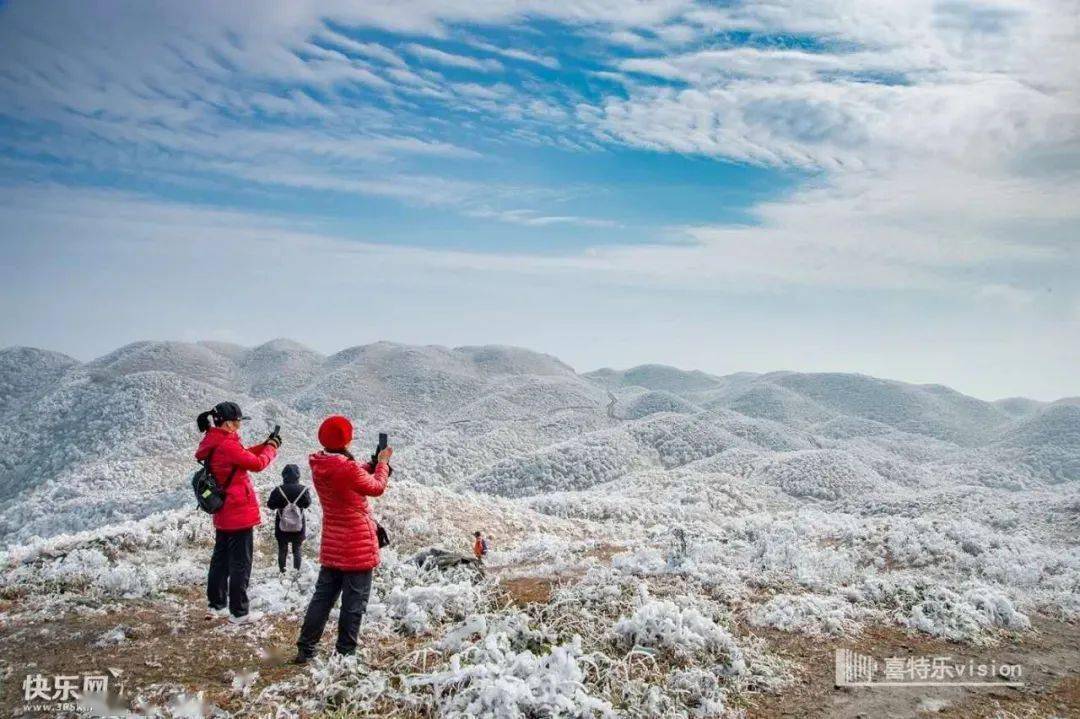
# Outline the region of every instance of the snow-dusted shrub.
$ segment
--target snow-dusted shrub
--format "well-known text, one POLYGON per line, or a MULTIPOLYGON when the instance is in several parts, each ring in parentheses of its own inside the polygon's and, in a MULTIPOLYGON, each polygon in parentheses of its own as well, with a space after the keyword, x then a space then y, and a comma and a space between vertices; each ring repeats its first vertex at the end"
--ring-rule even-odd
POLYGON ((105 647, 122 645, 128 641, 127 628, 122 625, 118 625, 112 629, 102 633, 98 637, 91 646, 98 647, 105 647))
MULTIPOLYGON (((436 624, 462 619, 482 606, 480 595, 476 587, 466 581, 457 583, 408 586, 399 583, 394 585, 382 603, 385 614, 407 633, 415 635, 431 632, 436 624)), ((377 610, 373 615, 378 616, 382 613, 377 610)))
POLYGON ((475 614, 469 616, 457 627, 447 632, 435 645, 441 650, 457 653, 462 651, 471 643, 490 634, 497 634, 505 637, 514 648, 534 648, 546 641, 552 641, 552 637, 544 632, 531 626, 529 618, 523 613, 515 611, 510 613, 475 614))
POLYGON ((925 597, 911 608, 910 614, 901 620, 904 625, 932 635, 959 641, 979 641, 986 630, 993 628, 1024 630, 1030 628, 1030 621, 1026 615, 1016 610, 1009 598, 993 589, 982 587, 969 589, 961 595, 944 588, 931 589, 925 597))
POLYGON ((671 573, 673 568, 669 560, 669 553, 656 548, 649 548, 636 551, 618 554, 612 557, 612 566, 625 573, 640 576, 658 575, 671 573))
POLYGON ((35 565, 25 565, 14 571, 8 579, 10 584, 26 584, 42 586, 54 591, 84 591, 95 592, 105 596, 131 598, 149 596, 163 589, 168 583, 167 579, 170 575, 170 566, 154 566, 144 563, 136 564, 124 559, 112 562, 97 548, 80 548, 72 551, 61 557, 45 561, 35 565))
POLYGON ((540 716, 572 716, 577 717, 616 716, 610 703, 589 694, 584 685, 585 672, 581 664, 590 660, 583 653, 579 636, 538 656, 529 650, 514 651, 512 641, 504 633, 487 634, 481 642, 452 657, 447 670, 407 678, 408 687, 432 687, 439 716, 502 719, 512 719, 540 716))
POLYGON ((548 560, 563 558, 570 553, 572 544, 562 537, 547 533, 538 533, 530 535, 519 542, 509 558, 514 560, 528 562, 548 560))
POLYGON ((757 584, 784 587, 794 583, 815 590, 830 590, 837 585, 852 581, 863 574, 850 550, 840 546, 830 546, 814 536, 821 532, 821 540, 827 539, 839 532, 846 522, 820 520, 816 514, 806 519, 796 516, 778 515, 764 512, 739 518, 727 525, 723 541, 704 542, 697 551, 702 558, 708 555, 718 562, 736 565, 745 580, 757 584))
POLYGON ((678 658, 691 661, 723 657, 724 672, 735 675, 743 674, 747 669, 742 651, 731 634, 694 606, 680 607, 671 600, 646 599, 630 616, 621 618, 613 627, 613 634, 620 645, 628 649, 636 646, 666 650, 678 658))
POLYGON ((304 683, 308 685, 299 687, 302 699, 297 704, 312 713, 330 707, 359 715, 379 716, 380 700, 385 701, 389 687, 389 676, 386 672, 364 665, 357 656, 343 656, 335 653, 324 659, 317 659, 304 683))
POLYGON ((756 626, 767 626, 786 631, 815 635, 829 634, 837 636, 847 634, 855 630, 857 626, 852 619, 853 611, 852 605, 837 597, 808 594, 794 595, 781 594, 754 608, 748 615, 749 622, 756 626))
POLYGON ((864 577, 860 583, 844 589, 844 596, 851 602, 863 605, 872 605, 882 609, 902 613, 906 612, 926 594, 930 586, 925 577, 916 578, 910 574, 894 573, 886 576, 874 573, 864 577))
POLYGON ((674 670, 668 675, 665 687, 666 693, 678 699, 681 704, 691 708, 692 716, 703 717, 712 717, 723 716, 727 710, 726 701, 727 696, 716 673, 697 667, 674 670))

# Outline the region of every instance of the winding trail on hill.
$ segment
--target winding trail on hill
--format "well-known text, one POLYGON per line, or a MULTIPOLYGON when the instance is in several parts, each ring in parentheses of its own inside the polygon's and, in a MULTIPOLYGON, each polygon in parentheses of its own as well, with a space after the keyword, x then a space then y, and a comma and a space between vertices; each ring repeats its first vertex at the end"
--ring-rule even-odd
POLYGON ((609 402, 606 408, 607 416, 611 419, 616 420, 620 420, 622 419, 615 414, 615 407, 617 403, 617 398, 610 390, 606 390, 609 398, 609 402))

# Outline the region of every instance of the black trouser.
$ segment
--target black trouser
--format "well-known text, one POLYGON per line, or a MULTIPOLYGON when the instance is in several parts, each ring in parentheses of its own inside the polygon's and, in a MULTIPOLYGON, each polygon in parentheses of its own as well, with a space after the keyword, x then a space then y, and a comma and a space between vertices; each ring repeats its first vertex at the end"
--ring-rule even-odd
POLYGON ((276 537, 278 550, 278 564, 280 572, 284 572, 286 568, 286 562, 290 545, 292 549, 293 566, 296 570, 300 569, 302 561, 301 546, 304 539, 299 535, 294 536, 284 535, 279 535, 276 537))
POLYGON ((207 599, 211 608, 218 609, 225 607, 227 602, 231 615, 239 617, 247 614, 249 605, 247 591, 252 566, 253 552, 253 530, 249 528, 245 530, 233 531, 218 530, 209 569, 207 587, 207 599))
POLYGON ((360 624, 369 598, 373 574, 372 570, 360 571, 345 571, 321 567, 312 598, 308 606, 297 645, 301 655, 309 657, 313 655, 323 632, 330 613, 340 593, 342 604, 338 622, 338 635, 336 649, 338 653, 348 655, 355 651, 360 624))

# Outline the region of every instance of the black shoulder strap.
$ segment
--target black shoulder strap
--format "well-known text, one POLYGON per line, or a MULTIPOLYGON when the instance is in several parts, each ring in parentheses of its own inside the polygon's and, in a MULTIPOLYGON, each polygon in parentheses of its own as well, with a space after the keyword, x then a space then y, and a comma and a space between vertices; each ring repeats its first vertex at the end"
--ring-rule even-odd
POLYGON ((223 487, 223 491, 228 489, 233 479, 239 468, 239 465, 234 465, 223 487))
MULTIPOLYGON (((203 464, 206 469, 212 473, 212 469, 210 465, 211 459, 219 445, 215 445, 210 451, 207 456, 203 461, 203 464)), ((222 489, 227 490, 240 466, 234 465, 224 485, 222 485, 222 489)))

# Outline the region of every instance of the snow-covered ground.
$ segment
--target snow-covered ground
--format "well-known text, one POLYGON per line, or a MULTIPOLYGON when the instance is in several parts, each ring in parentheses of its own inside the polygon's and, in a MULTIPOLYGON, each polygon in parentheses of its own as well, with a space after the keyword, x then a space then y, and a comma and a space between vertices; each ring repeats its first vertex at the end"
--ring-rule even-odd
MULTIPOLYGON (((250 649, 253 655, 218 683, 180 673, 169 682, 144 680, 131 698, 142 713, 226 712, 263 716, 437 715, 442 716, 736 716, 790 690, 807 670, 789 647, 804 641, 865 641, 884 632, 968 648, 1023 647, 1047 625, 1070 627, 1080 621, 1080 402, 982 401, 936 386, 916 386, 855 375, 766 374, 719 377, 655 366, 579 374, 552 357, 505 347, 441 348, 375 344, 324 357, 293 343, 277 341, 251 350, 222 344, 138 343, 85 365, 47 351, 16 349, 0 351, 0 502, 2 643, 12 648, 58 617, 87 635, 66 647, 119 657, 139 653, 138 633, 121 620, 131 606, 170 614, 176 643, 191 631, 250 649), (285 462, 304 462, 321 415, 348 412, 361 426, 361 444, 388 430, 397 449, 392 487, 374 506, 395 540, 376 578, 359 657, 285 671, 270 650, 288 647, 315 576, 312 564, 283 584, 272 564, 270 529, 262 527, 251 598, 270 618, 260 630, 201 624, 199 591, 209 550, 209 521, 191 509, 185 479, 195 442, 194 415, 221 399, 234 399, 252 416, 249 440, 259 439, 273 421, 282 424, 285 446, 274 468, 255 477, 259 491, 268 492, 285 462), (474 529, 487 530, 495 547, 482 577, 468 569, 425 573, 407 559, 430 545, 466 552, 474 529)), ((311 512, 308 557, 315 556, 321 515, 311 512)), ((1062 667, 1070 677, 1080 670, 1075 651, 1062 667)), ((5 681, 25 670, 4 659, 5 681)))

